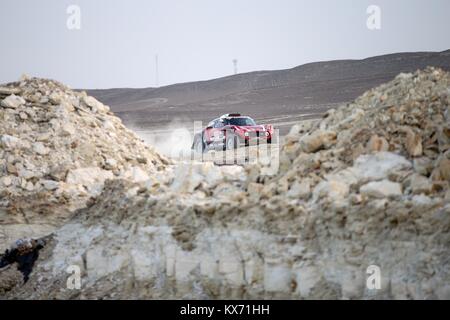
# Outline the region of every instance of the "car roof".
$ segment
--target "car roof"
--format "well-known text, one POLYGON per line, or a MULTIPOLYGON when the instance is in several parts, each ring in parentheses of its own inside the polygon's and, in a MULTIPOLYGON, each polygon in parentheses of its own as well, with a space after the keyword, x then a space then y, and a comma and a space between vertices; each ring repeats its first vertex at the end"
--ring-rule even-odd
POLYGON ((230 118, 250 118, 249 116, 245 116, 237 113, 233 113, 231 114, 226 114, 222 115, 219 119, 230 118))

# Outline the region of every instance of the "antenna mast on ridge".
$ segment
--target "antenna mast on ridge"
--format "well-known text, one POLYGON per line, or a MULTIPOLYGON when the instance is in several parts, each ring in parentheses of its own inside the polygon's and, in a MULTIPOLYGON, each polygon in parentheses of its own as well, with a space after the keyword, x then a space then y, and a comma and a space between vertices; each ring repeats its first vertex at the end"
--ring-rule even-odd
POLYGON ((159 78, 158 61, 158 55, 155 55, 155 86, 158 87, 159 85, 159 78))

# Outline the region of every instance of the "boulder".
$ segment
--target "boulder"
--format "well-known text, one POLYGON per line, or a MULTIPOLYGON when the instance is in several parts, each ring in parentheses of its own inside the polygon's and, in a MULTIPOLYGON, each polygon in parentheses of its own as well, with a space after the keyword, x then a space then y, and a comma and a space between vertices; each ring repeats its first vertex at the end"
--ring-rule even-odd
POLYGON ((61 127, 61 131, 63 136, 69 136, 74 135, 76 131, 74 126, 70 123, 64 123, 61 127))
POLYGON ((313 153, 323 148, 327 148, 334 144, 337 136, 336 132, 332 131, 328 131, 318 130, 312 134, 303 136, 300 140, 300 147, 303 152, 309 153, 313 153))
POLYGON ((441 181, 446 181, 450 182, 450 158, 449 160, 446 156, 442 156, 437 160, 437 164, 436 167, 432 173, 432 179, 436 181, 443 180, 441 181))
POLYGON ((133 166, 124 172, 123 177, 124 178, 134 182, 143 182, 149 180, 149 174, 139 167, 137 166, 133 166))
POLYGON ((50 180, 41 180, 40 182, 45 189, 51 191, 58 189, 59 185, 60 185, 58 181, 50 180))
POLYGON ((50 151, 50 149, 46 147, 45 146, 42 142, 35 142, 33 145, 33 151, 40 155, 48 155, 50 151))
POLYGON ((97 167, 90 167, 88 168, 82 168, 69 170, 68 175, 67 173, 66 183, 76 185, 81 185, 86 188, 94 194, 98 194, 101 190, 106 179, 113 179, 113 174, 111 171, 103 170, 97 167))
POLYGON ((20 94, 21 90, 19 88, 9 87, 0 87, 0 95, 5 96, 9 96, 15 94, 15 95, 20 94))
POLYGON ((310 182, 307 180, 300 181, 302 182, 295 181, 293 185, 292 185, 287 193, 287 196, 291 198, 295 198, 305 200, 309 198, 311 194, 311 191, 310 182))
POLYGON ((356 159, 354 164, 351 169, 352 171, 359 181, 367 181, 378 180, 386 178, 389 174, 400 171, 410 169, 412 166, 411 162, 406 159, 402 156, 394 153, 388 152, 381 152, 371 155, 362 155, 356 159))
POLYGON ((414 173, 406 179, 405 183, 405 187, 409 188, 413 194, 427 194, 431 192, 432 188, 432 184, 428 178, 422 175, 415 173, 414 173))
POLYGON ((109 107, 106 106, 93 97, 89 96, 83 96, 83 97, 82 101, 89 107, 91 108, 92 112, 97 113, 105 113, 109 111, 109 107))
POLYGON ((2 147, 8 150, 12 150, 15 149, 20 148, 23 144, 20 138, 15 137, 10 135, 5 134, 0 136, 0 142, 2 147))
POLYGON ((11 108, 15 109, 25 104, 26 102, 23 98, 14 94, 12 94, 1 101, 0 105, 3 107, 7 108, 11 108))
POLYGON ((370 139, 367 145, 367 148, 369 152, 376 152, 385 151, 389 151, 389 144, 385 138, 384 137, 380 137, 377 135, 373 135, 370 139))
POLYGON ((421 137, 417 134, 411 129, 411 128, 407 127, 402 129, 404 130, 402 131, 406 132, 406 140, 405 144, 406 149, 411 157, 417 157, 422 155, 423 150, 421 137))
POLYGON ((10 176, 5 176, 0 179, 0 180, 3 186, 6 187, 10 186, 12 184, 12 180, 10 176))
POLYGON ((105 169, 110 170, 116 169, 118 164, 116 160, 114 158, 110 158, 105 160, 105 169))
POLYGON ((56 91, 53 91, 48 97, 50 103, 54 105, 59 105, 62 101, 63 99, 60 93, 56 91))
POLYGON ((349 185, 343 181, 335 180, 331 180, 327 181, 323 181, 318 184, 315 188, 313 194, 315 199, 327 198, 333 200, 341 200, 348 196, 349 192, 349 185))
POLYGON ((378 198, 382 198, 397 197, 402 195, 402 189, 401 184, 393 182, 386 180, 376 181, 370 182, 362 186, 360 190, 361 195, 368 197, 378 198))

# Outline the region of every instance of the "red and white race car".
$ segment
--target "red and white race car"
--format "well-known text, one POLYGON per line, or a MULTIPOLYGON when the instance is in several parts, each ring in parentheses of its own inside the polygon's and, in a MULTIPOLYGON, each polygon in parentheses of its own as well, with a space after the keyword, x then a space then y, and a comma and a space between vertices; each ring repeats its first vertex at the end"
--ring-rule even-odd
POLYGON ((193 149, 200 153, 213 149, 218 150, 235 149, 242 145, 248 146, 250 144, 250 140, 254 139, 258 142, 263 141, 270 144, 272 141, 273 129, 273 125, 257 125, 253 119, 247 116, 236 113, 231 114, 226 114, 212 121, 200 132, 195 134, 192 149, 193 149))

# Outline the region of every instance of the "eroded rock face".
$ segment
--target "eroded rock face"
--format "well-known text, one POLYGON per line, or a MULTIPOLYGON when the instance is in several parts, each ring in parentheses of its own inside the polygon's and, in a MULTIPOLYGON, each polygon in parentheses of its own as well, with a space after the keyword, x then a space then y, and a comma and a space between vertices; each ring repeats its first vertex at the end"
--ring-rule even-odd
MULTIPOLYGON (((328 112, 324 120, 295 125, 281 150, 279 171, 273 176, 266 176, 256 167, 216 167, 211 164, 187 163, 175 165, 142 179, 107 179, 99 196, 92 198, 87 207, 77 211, 77 215, 54 233, 52 241, 44 249, 26 286, 7 284, 6 298, 203 298, 384 299, 449 299, 450 214, 449 169, 450 151, 445 129, 448 124, 450 99, 450 75, 440 70, 428 69, 414 74, 401 75, 391 82, 369 91, 352 103, 328 112), (64 287, 68 276, 65 270, 70 265, 78 265, 82 272, 82 290, 74 291, 64 287), (375 290, 366 287, 367 267, 377 265, 381 272, 381 289, 375 290)), ((26 167, 14 166, 15 170, 27 176, 26 167)), ((143 173, 131 170, 127 176, 141 177, 143 173)), ((108 161, 108 167, 115 168, 117 163, 108 161)), ((12 184, 4 178, 1 183, 12 184)))

